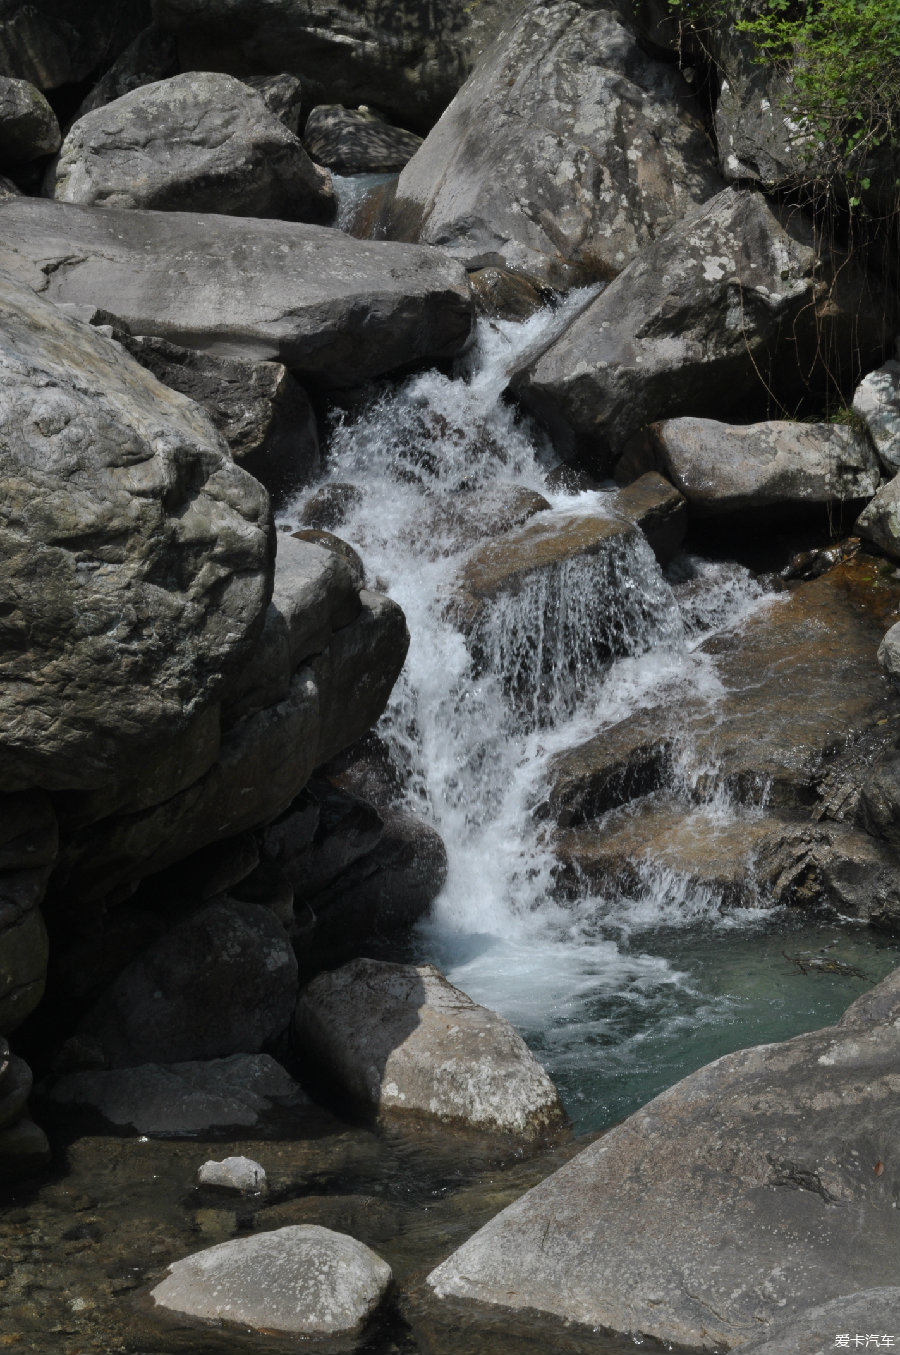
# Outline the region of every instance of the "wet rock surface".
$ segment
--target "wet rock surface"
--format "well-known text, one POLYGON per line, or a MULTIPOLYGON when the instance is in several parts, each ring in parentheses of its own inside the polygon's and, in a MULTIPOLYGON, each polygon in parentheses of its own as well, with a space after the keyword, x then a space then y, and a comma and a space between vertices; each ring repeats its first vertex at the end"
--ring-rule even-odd
POLYGON ((894 1279, 890 1251, 884 1244, 898 1230, 889 1157, 897 1028, 888 1022, 860 1022, 725 1056, 662 1094, 491 1222, 427 1278, 434 1296, 482 1302, 512 1310, 529 1308, 589 1326, 683 1343, 699 1351, 743 1344, 759 1334, 760 1325, 782 1323, 803 1308, 894 1279), (685 1224, 684 1242, 676 1254, 669 1244, 672 1217, 685 1224))
POLYGON ((564 3, 519 12, 484 58, 399 178, 391 216, 391 236, 441 246, 474 268, 497 265, 523 272, 528 277, 555 288, 616 275, 632 257, 690 208, 720 188, 712 151, 693 112, 690 92, 675 69, 647 58, 624 23, 613 12, 564 3))
POLYGON ((145 212, 18 199, 1 205, 3 239, 0 266, 53 301, 94 304, 120 316, 134 333, 155 335, 202 351, 254 360, 273 360, 332 385, 354 384, 413 361, 455 355, 470 337, 471 305, 463 269, 437 252, 407 245, 356 241, 320 226, 178 212, 145 212))
POLYGON ((380 1111, 423 1115, 484 1132, 505 1132, 525 1139, 543 1136, 561 1128, 565 1120, 554 1086, 511 1025, 452 986, 433 966, 407 966, 360 959, 336 971, 318 976, 301 994, 294 1020, 296 1038, 356 1099, 380 1111))

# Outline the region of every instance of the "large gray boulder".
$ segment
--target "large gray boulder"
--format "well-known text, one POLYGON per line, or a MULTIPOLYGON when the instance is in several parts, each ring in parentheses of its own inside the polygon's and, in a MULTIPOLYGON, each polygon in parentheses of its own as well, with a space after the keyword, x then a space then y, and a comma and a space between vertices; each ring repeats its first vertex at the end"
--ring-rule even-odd
POLYGON ((308 1337, 349 1336, 360 1332, 377 1309, 391 1281, 391 1268, 365 1245, 348 1236, 314 1225, 298 1225, 224 1242, 172 1264, 166 1277, 150 1292, 156 1307, 170 1313, 183 1314, 220 1325, 225 1321, 270 1334, 287 1333, 308 1337))
POLYGON ((707 419, 682 417, 651 425, 643 454, 629 459, 629 471, 661 470, 686 499, 693 517, 711 518, 745 513, 797 514, 844 503, 859 503, 873 497, 880 483, 879 465, 867 437, 854 428, 837 425, 773 421, 749 425, 730 425, 707 419))
POLYGON ((293 1026, 299 1045, 322 1065, 355 1099, 382 1112, 416 1113, 480 1131, 511 1133, 528 1140, 560 1129, 566 1120, 553 1083, 510 1024, 454 987, 431 965, 413 966, 362 959, 318 976, 300 995, 293 1026))
POLYGON ((891 1150, 896 1116, 896 1063, 900 1050, 900 972, 880 985, 886 1001, 854 1003, 838 1026, 722 1057, 661 1094, 491 1221, 427 1277, 435 1298, 481 1304, 511 1315, 531 1309, 569 1323, 711 1351, 743 1345, 812 1306, 868 1288, 895 1284, 900 1225, 895 1203, 898 1169, 891 1150))
POLYGON ((0 474, 5 512, 0 528, 0 592, 3 614, 0 775, 8 792, 37 784, 53 790, 101 788, 133 775, 134 761, 191 728, 218 698, 228 676, 246 660, 262 625, 270 588, 272 540, 268 499, 261 485, 235 466, 222 439, 197 405, 161 385, 108 338, 63 314, 28 288, 0 276, 2 327, 0 474))
POLYGON ((302 77, 311 103, 372 104, 412 129, 427 131, 462 84, 476 56, 492 38, 505 15, 518 7, 518 0, 483 0, 475 6, 464 0, 450 0, 438 8, 412 0, 385 5, 369 0, 213 0, 155 0, 156 21, 177 36, 182 69, 226 70, 238 75, 289 72, 302 77))
POLYGON ((254 360, 276 360, 331 385, 357 385, 374 376, 417 361, 455 355, 468 341, 472 319, 471 301, 463 267, 429 248, 354 240, 334 230, 305 224, 188 213, 130 211, 19 199, 0 205, 0 266, 53 301, 94 305, 121 317, 134 333, 154 335, 200 350, 254 360))
POLYGON ((41 92, 27 81, 0 77, 0 162, 5 164, 26 162, 58 151, 62 138, 56 116, 41 92))
POLYGON ((82 116, 72 125, 46 178, 46 195, 65 202, 126 208, 207 212, 319 222, 328 222, 335 215, 330 175, 314 166, 297 138, 267 108, 262 98, 245 84, 227 75, 209 72, 190 72, 142 86, 82 116))
POLYGON ((630 260, 688 210, 720 189, 714 154, 678 69, 647 57, 617 13, 564 0, 552 6, 535 6, 518 11, 400 176, 391 215, 391 238, 417 240, 442 247, 472 266, 498 265, 520 270, 553 288, 616 275, 630 260))
POLYGON ((297 964, 283 927, 271 911, 259 905, 228 900, 212 902, 182 920, 122 971, 77 1029, 80 1043, 98 1051, 108 1068, 132 1068, 151 1063, 175 1063, 224 1058, 239 1053, 254 1054, 288 1028, 296 996, 297 964))
POLYGON ((650 422, 684 414, 717 417, 736 406, 757 401, 762 413, 773 392, 789 399, 836 371, 852 382, 858 362, 881 352, 887 318, 850 262, 825 248, 797 209, 781 210, 753 191, 728 188, 680 222, 633 261, 542 354, 527 361, 513 377, 513 390, 549 424, 563 455, 582 451, 596 471, 607 472, 630 438, 650 422))

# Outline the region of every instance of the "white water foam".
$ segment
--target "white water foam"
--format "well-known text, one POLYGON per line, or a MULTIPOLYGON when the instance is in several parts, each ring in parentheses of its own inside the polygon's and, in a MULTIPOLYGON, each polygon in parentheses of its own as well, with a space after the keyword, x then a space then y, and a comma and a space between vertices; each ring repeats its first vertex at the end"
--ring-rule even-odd
MULTIPOLYGON (((541 432, 502 397, 511 364, 549 341, 590 298, 584 292, 522 324, 480 321, 477 343, 452 377, 432 371, 385 389, 354 417, 336 416, 329 441, 329 481, 357 484, 363 494, 338 531, 362 553, 370 581, 391 594, 405 610, 411 635, 409 658, 378 729, 401 773, 406 803, 438 827, 450 858, 447 883, 420 933, 420 953, 439 964, 460 987, 546 1041, 563 1067, 581 1042, 593 1045, 609 1022, 595 1013, 598 1001, 650 1010, 666 991, 691 992, 685 972, 652 950, 653 928, 697 923, 725 927, 714 894, 649 864, 642 889, 635 898, 556 900, 547 825, 534 812, 544 798, 548 759, 650 702, 679 702, 686 693, 714 703, 721 689, 713 661, 697 647, 709 632, 740 620, 763 602, 763 591, 741 568, 687 560, 668 583, 642 537, 621 542, 609 555, 575 559, 544 572, 490 610, 478 633, 479 664, 446 609, 461 567, 479 538, 478 497, 520 486, 546 494, 561 525, 575 515, 608 512, 609 494, 570 495, 546 490, 552 451, 541 432)), ((662 1001, 659 1019, 681 1019, 662 1001)), ((303 501, 289 506, 284 517, 294 521, 303 501)))

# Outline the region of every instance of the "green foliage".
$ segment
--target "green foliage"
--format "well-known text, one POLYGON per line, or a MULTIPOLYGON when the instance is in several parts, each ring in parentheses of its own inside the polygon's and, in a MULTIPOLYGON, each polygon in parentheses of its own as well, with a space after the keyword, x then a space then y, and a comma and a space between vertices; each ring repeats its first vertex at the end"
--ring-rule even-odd
MULTIPOLYGON (((791 79, 791 105, 818 142, 816 159, 849 182, 854 195, 868 192, 867 159, 879 150, 891 159, 900 149, 900 0, 751 0, 742 8, 739 0, 669 0, 680 21, 701 35, 712 35, 728 24, 749 39, 757 62, 778 67, 791 79)), ((891 172, 888 187, 897 187, 891 172)), ((852 197, 852 205, 859 205, 859 196, 852 197)))

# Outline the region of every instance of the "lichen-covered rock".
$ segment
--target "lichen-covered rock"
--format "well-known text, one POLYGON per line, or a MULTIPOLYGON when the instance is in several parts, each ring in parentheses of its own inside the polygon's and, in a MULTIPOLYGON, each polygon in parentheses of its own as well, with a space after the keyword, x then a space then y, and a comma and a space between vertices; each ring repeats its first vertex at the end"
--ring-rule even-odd
POLYGON ((313 109, 307 120, 303 136, 304 145, 314 161, 344 175, 363 173, 387 173, 401 170, 422 144, 422 138, 390 123, 386 119, 366 108, 347 109, 340 105, 320 105, 313 109))
POLYGON ((226 1058, 168 1064, 144 1064, 136 1067, 68 1073, 40 1087, 45 1103, 65 1108, 69 1117, 77 1110, 93 1111, 112 1126, 150 1136, 196 1135, 263 1125, 273 1110, 302 1109, 308 1105, 305 1094, 281 1066, 267 1054, 236 1054, 226 1058))
POLYGON ((65 202, 126 208, 209 212, 304 221, 329 221, 335 212, 330 177, 313 165, 298 139, 268 109, 260 96, 231 76, 210 72, 190 72, 142 86, 82 116, 72 126, 47 177, 47 195, 65 202))
POLYGON ((889 556, 900 560, 900 473, 882 485, 857 519, 854 530, 861 536, 872 542, 889 556))
POLYGON ((216 1323, 238 1323, 243 1329, 317 1337, 357 1334, 374 1314, 391 1281, 391 1268, 369 1248, 349 1236, 315 1225, 296 1225, 228 1241, 173 1263, 166 1277, 150 1293, 158 1308, 216 1323))
POLYGON ((98 1047, 110 1068, 133 1068, 143 1064, 218 1059, 238 1053, 258 1053, 266 1042, 280 1035, 289 1024, 296 994, 297 965, 282 925, 266 907, 234 901, 216 901, 183 918, 168 933, 124 969, 81 1024, 77 1035, 82 1042, 98 1047))
POLYGON ((381 1111, 417 1113, 482 1131, 511 1133, 529 1139, 560 1129, 565 1118, 553 1083, 510 1024, 454 987, 431 965, 413 966, 362 959, 319 976, 302 992, 293 1023, 298 1040, 354 1098, 381 1111))
POLYGON ((864 421, 873 440, 880 460, 888 474, 893 475, 900 472, 900 362, 892 360, 864 377, 853 396, 853 412, 864 421))
POLYGON ((664 473, 689 504, 692 517, 703 518, 765 512, 769 521, 777 513, 793 516, 843 503, 852 505, 871 498, 881 483, 876 457, 865 435, 848 426, 777 421, 746 425, 730 425, 707 419, 685 417, 661 421, 648 430, 644 455, 628 458, 632 469, 656 469, 664 473))
POLYGON ((148 212, 19 199, 0 204, 0 266, 55 302, 90 304, 120 316, 133 333, 156 335, 192 348, 254 360, 275 360, 330 385, 358 385, 369 378, 416 361, 453 356, 465 346, 471 329, 472 305, 463 268, 431 248, 356 240, 328 228, 298 223, 192 213, 148 212))
MULTIPOLYGON (((900 1027, 892 1019, 851 1017, 848 1023, 725 1056, 699 1070, 657 1097, 487 1224, 427 1278, 433 1297, 461 1304, 488 1304, 497 1316, 535 1310, 564 1322, 711 1351, 742 1346, 815 1304, 895 1281, 900 1225, 895 1200, 897 1166, 892 1153, 900 1027)), ((881 985, 892 990, 896 1012, 896 978, 881 985)))
POLYGON ((262 624, 270 587, 272 538, 268 498, 261 486, 234 464, 220 436, 195 404, 161 385, 109 339, 72 319, 7 276, 0 279, 3 401, 0 416, 0 591, 2 614, 0 775, 7 791, 38 784, 50 789, 100 788, 134 774, 135 758, 185 730, 218 697, 227 675, 245 660, 262 624))
POLYGON ((391 237, 439 245, 474 267, 497 265, 513 268, 554 287, 614 275, 686 211, 721 188, 713 151, 691 106, 691 95, 676 68, 645 56, 633 35, 612 10, 565 2, 521 10, 482 60, 400 177, 391 214, 391 237))
POLYGON ((781 210, 754 191, 728 188, 688 216, 642 252, 537 358, 528 359, 513 376, 513 390, 548 423, 561 454, 582 453, 595 472, 608 472, 630 438, 649 422, 700 412, 711 417, 756 400, 762 413, 773 392, 788 400, 837 371, 852 383, 860 361, 868 364, 881 353, 891 322, 882 300, 868 292, 866 279, 837 251, 828 252, 798 209, 781 210))
POLYGON ((0 77, 0 162, 8 164, 26 162, 58 151, 62 139, 58 122, 51 107, 40 91, 26 81, 0 77))

